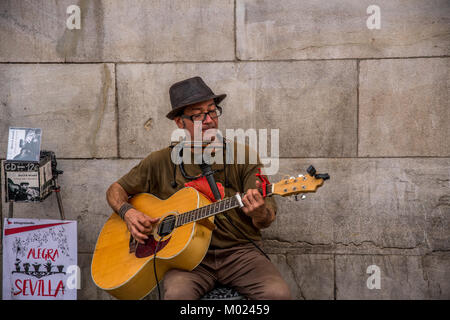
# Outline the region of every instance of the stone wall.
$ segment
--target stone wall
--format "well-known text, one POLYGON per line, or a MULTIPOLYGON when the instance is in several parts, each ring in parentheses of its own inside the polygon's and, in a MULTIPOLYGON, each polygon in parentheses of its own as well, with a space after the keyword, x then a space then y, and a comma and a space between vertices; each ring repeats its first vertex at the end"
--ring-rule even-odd
MULTIPOLYGON (((5 160, 8 126, 38 127, 43 129, 43 149, 55 151, 63 174, 60 181, 67 219, 78 220, 78 258, 82 271, 82 289, 78 292, 79 299, 111 299, 95 286, 90 278, 90 264, 97 234, 111 212, 104 198, 107 187, 149 153, 167 145, 175 125, 164 117, 170 107, 167 87, 174 82, 196 75, 202 76, 214 91, 229 94, 223 105, 225 112, 220 121, 221 128, 278 128, 280 132, 280 170, 271 180, 304 172, 310 164, 332 176, 318 192, 297 203, 293 198, 277 198, 279 209, 276 222, 263 232, 264 247, 287 280, 296 299, 450 299, 450 2, 446 0, 332 0, 328 1, 262 0, 150 0, 112 1, 63 0, 59 2, 3 0, 0 4, 0 158, 5 160), (66 9, 73 4, 78 5, 81 13, 81 29, 68 30, 66 9), (380 268, 381 289, 369 289, 367 268, 373 264, 380 268), (374 17, 370 5, 377 5, 380 10, 379 29, 369 29, 367 21, 374 17)), ((15 204, 15 217, 59 218, 54 196, 39 204, 15 204)), ((3 203, 2 218, 6 217, 8 207, 3 203)))

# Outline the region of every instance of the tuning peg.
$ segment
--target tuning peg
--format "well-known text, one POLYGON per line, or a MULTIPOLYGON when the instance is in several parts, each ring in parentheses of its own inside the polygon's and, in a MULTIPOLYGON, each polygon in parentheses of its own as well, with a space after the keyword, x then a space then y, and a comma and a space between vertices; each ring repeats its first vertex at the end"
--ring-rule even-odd
MULTIPOLYGON (((302 200, 306 199, 306 195, 304 194, 302 194, 300 198, 300 200, 302 200)), ((299 201, 298 197, 299 196, 295 195, 295 201, 299 201)))
POLYGON ((307 170, 307 172, 310 176, 314 176, 316 173, 316 168, 315 170, 314 166, 310 165, 307 170))
POLYGON ((319 174, 315 175, 316 180, 317 179, 321 179, 326 180, 330 179, 330 176, 326 173, 322 174, 319 174))

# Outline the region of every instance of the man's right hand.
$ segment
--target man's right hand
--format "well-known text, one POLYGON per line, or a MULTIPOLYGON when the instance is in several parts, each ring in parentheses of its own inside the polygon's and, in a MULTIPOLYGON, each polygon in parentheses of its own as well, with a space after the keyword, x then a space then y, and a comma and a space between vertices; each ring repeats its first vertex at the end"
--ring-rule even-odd
POLYGON ((129 230, 134 239, 136 239, 140 244, 144 244, 148 237, 151 233, 153 227, 159 220, 159 218, 152 218, 141 212, 133 208, 128 210, 125 214, 124 219, 129 230))

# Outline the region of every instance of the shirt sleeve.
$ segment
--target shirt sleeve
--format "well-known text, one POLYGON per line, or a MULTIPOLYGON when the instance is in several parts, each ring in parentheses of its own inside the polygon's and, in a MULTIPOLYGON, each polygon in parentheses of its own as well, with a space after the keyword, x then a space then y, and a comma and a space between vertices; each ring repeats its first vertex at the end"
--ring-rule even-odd
POLYGON ((134 167, 126 174, 117 181, 124 189, 129 195, 132 195, 140 193, 149 192, 150 188, 151 166, 151 156, 144 159, 138 164, 134 167))

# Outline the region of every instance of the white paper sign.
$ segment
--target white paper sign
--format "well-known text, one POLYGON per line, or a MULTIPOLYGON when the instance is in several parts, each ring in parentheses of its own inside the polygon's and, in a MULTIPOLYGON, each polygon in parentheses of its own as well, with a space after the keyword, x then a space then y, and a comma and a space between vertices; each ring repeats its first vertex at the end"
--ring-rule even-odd
POLYGON ((16 218, 12 219, 4 219, 3 240, 3 300, 77 300, 77 286, 80 274, 77 265, 77 222, 70 220, 56 220, 22 219, 16 218))

